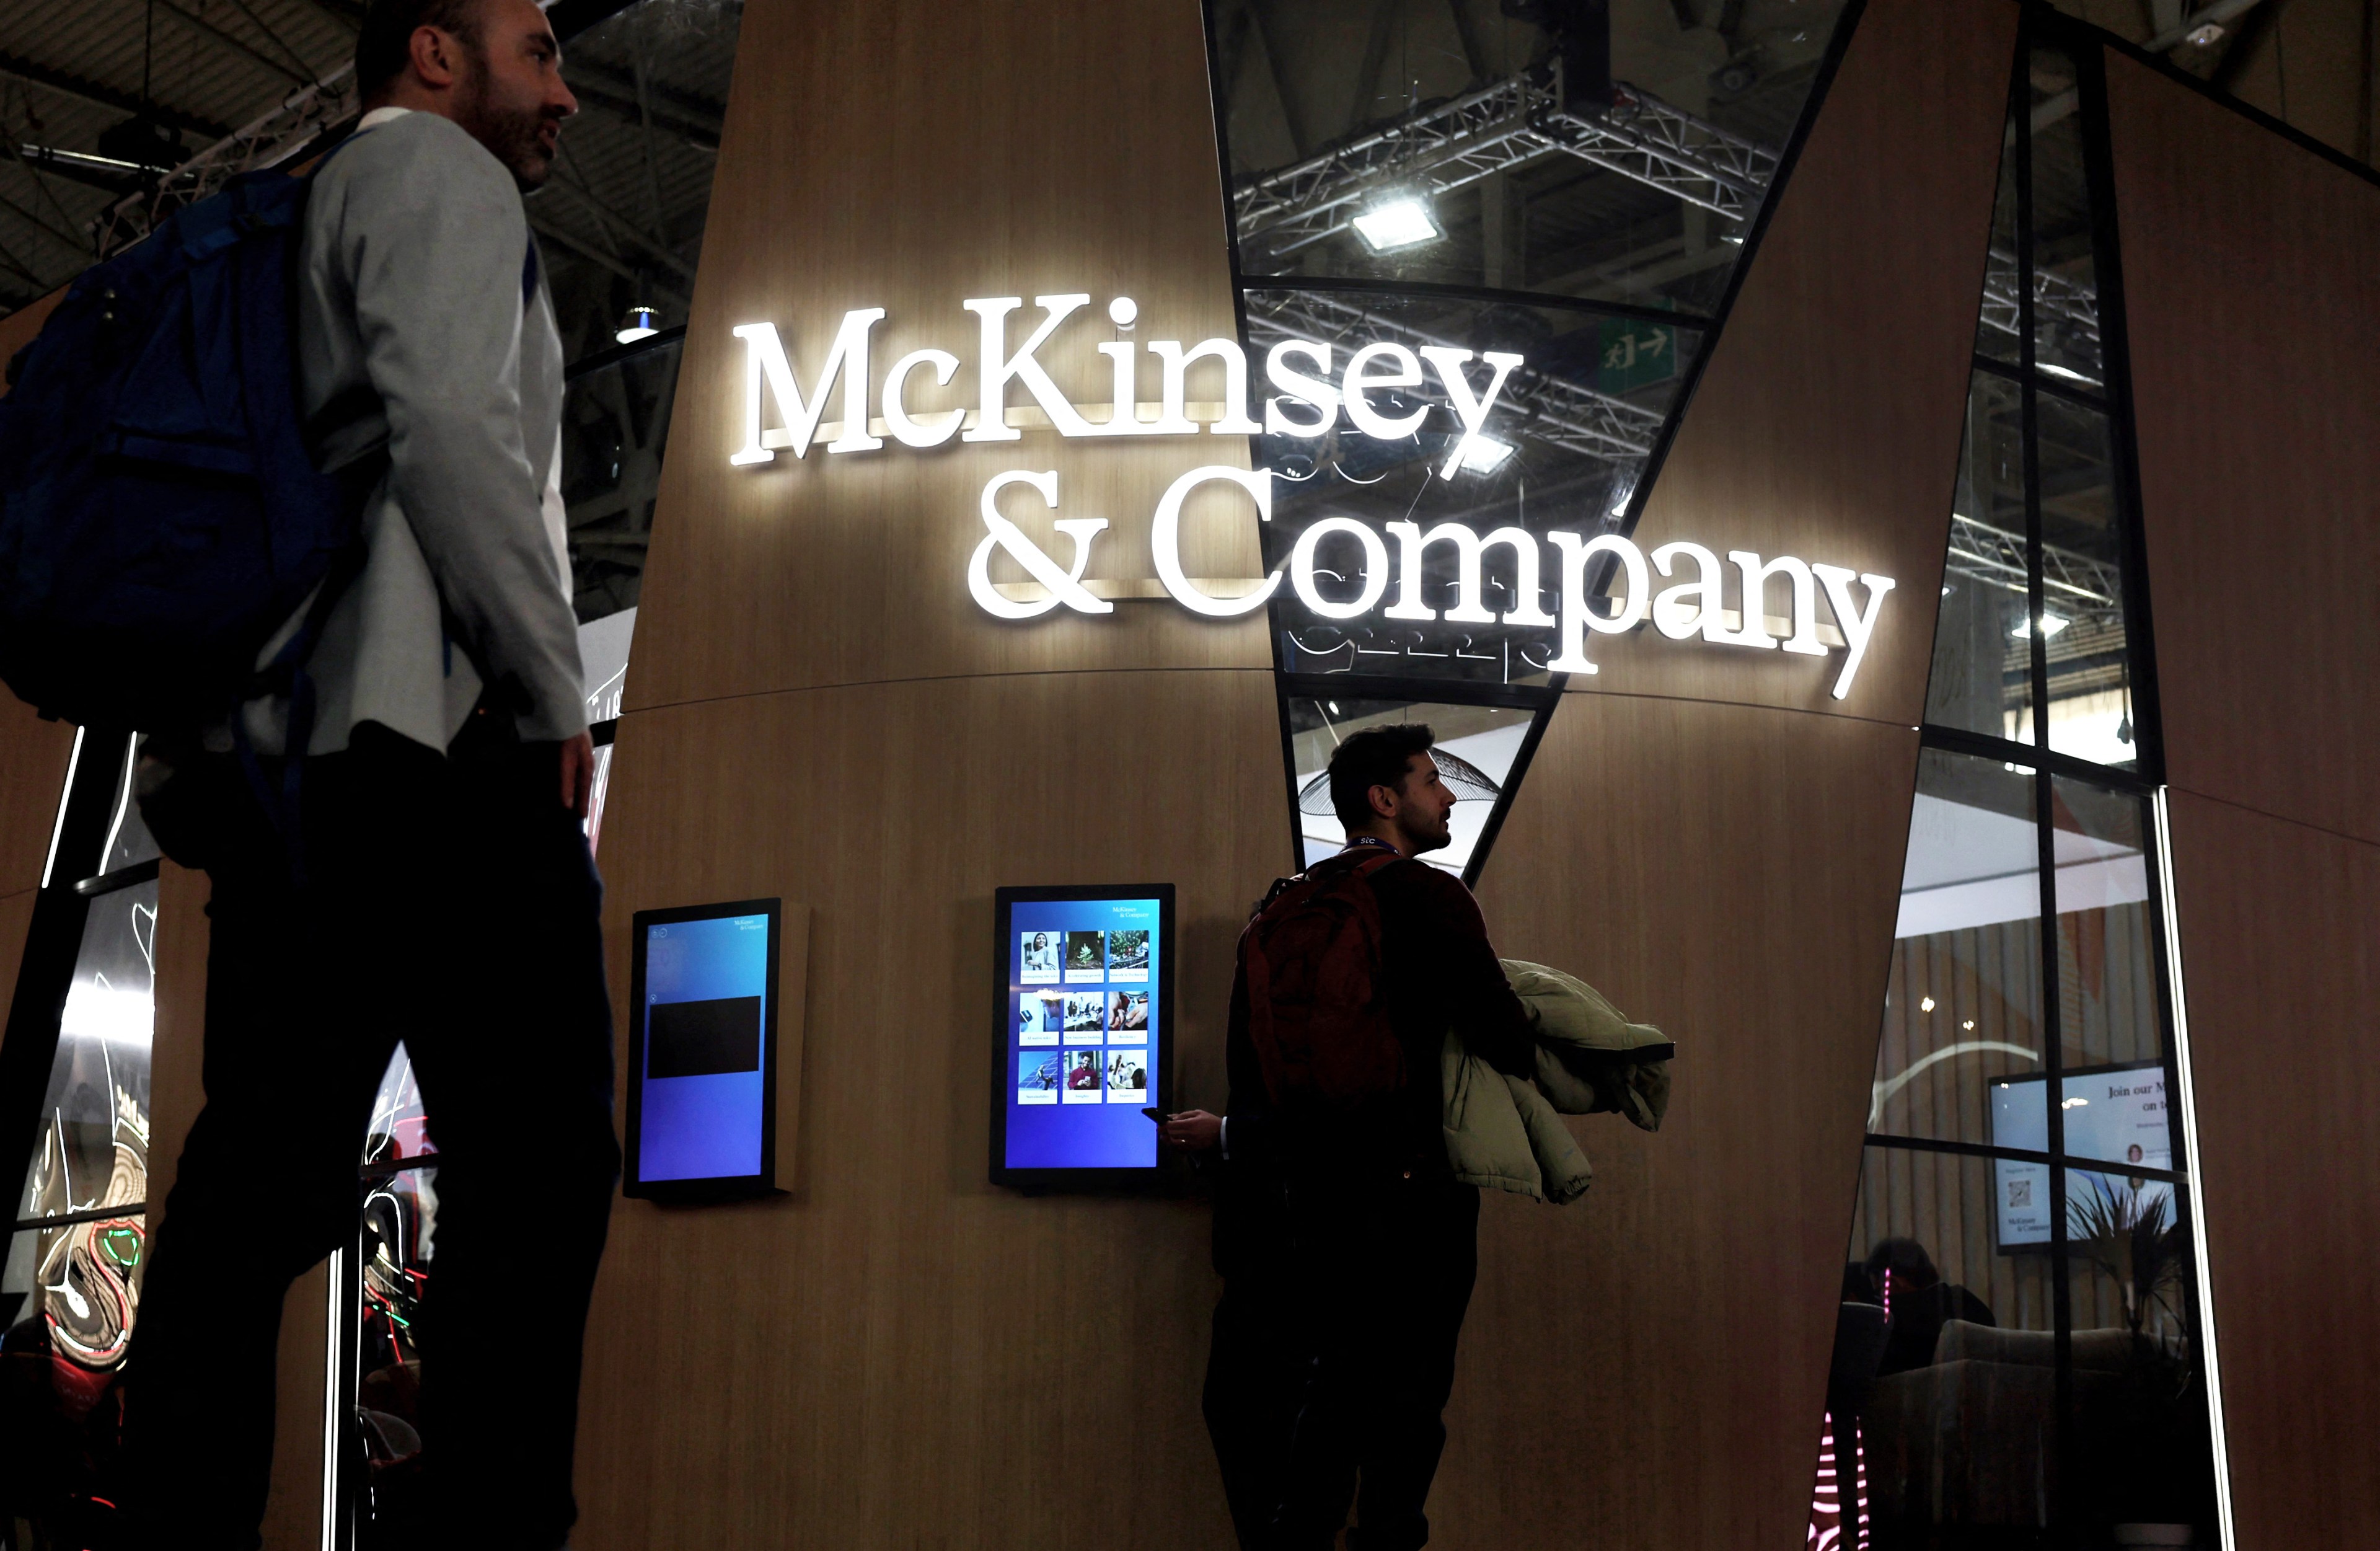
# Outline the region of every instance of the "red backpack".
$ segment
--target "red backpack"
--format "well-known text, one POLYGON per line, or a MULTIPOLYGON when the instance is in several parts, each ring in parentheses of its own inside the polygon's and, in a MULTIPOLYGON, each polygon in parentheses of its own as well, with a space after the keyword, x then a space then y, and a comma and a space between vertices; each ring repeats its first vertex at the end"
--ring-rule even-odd
POLYGON ((1392 852, 1373 850, 1351 864, 1328 865, 1278 884, 1239 940, 1238 959, 1247 991, 1250 1037, 1273 1103, 1282 1108, 1345 1108, 1396 1092, 1404 1085, 1404 1055, 1375 991, 1382 957, 1379 908, 1368 878, 1385 865, 1403 859, 1392 852))

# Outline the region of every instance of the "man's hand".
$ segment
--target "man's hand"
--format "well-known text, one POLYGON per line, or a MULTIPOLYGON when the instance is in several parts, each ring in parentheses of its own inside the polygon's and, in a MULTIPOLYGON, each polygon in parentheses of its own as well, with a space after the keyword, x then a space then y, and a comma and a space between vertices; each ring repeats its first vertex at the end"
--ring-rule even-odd
POLYGON ((1213 1150, 1220 1145, 1222 1129, 1221 1117, 1207 1111, 1196 1109, 1171 1115, 1160 1125, 1160 1138, 1165 1145, 1184 1151, 1201 1152, 1213 1150))
POLYGON ((590 735, 584 730, 560 744, 560 762, 561 802, 583 821, 588 816, 595 765, 595 755, 590 735))

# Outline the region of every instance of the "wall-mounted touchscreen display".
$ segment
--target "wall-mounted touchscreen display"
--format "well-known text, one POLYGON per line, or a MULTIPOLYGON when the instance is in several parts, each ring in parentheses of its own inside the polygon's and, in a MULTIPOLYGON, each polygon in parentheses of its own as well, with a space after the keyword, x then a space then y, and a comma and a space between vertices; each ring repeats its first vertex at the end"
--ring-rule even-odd
MULTIPOLYGON (((2070 1158, 2106 1160, 2110 1166, 2099 1172, 2070 1166, 2067 1172, 2070 1226, 2074 1205, 2095 1199, 2121 1204, 2143 1217, 2158 1215, 2168 1225, 2175 1219, 2172 1183, 2128 1172, 2127 1166, 2168 1172, 2173 1168, 2164 1068, 2160 1062, 2129 1066, 2095 1068, 2063 1074, 2061 1105, 2065 1154, 2070 1158)), ((2049 1245, 2052 1240, 2049 1165, 1998 1158, 1994 1162, 1998 1246, 2003 1253, 2049 1245)), ((1993 1144, 2044 1153, 2049 1145, 2044 1075, 1995 1080, 1990 1086, 1993 1144)))
POLYGON ((636 1023, 631 1036, 625 1194, 669 1199, 698 1199, 760 1193, 775 1187, 778 954, 781 902, 770 899, 636 913, 633 922, 632 989, 636 1023))
POLYGON ((1156 1125, 1144 1112, 1166 1104, 1163 1083, 1170 1069, 1171 966, 1174 900, 1171 885, 1000 889, 997 896, 996 958, 999 984, 991 1162, 993 1179, 1008 1184, 1058 1186, 1152 1174, 1160 1165, 1156 1125))

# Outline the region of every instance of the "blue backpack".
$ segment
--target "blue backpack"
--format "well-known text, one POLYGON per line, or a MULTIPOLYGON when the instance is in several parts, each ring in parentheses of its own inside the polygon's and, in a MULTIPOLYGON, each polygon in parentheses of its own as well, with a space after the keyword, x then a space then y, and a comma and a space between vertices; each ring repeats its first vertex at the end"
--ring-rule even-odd
POLYGON ((259 692, 297 693, 291 741, 301 748, 310 708, 299 671, 334 598, 361 564, 360 511, 386 460, 372 456, 334 475, 318 470, 301 421, 296 357, 296 288, 309 178, 268 170, 237 177, 214 196, 178 211, 145 240, 78 277, 34 341, 8 365, 12 391, 0 401, 0 680, 43 714, 88 727, 164 733, 195 729, 259 692), (260 673, 258 653, 319 583, 322 589, 294 640, 260 673))

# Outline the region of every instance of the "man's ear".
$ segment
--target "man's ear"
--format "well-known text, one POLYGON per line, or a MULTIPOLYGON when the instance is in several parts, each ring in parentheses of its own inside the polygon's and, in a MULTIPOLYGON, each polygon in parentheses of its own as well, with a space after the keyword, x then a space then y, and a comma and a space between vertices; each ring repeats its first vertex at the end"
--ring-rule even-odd
POLYGON ((415 73, 424 84, 433 87, 453 86, 457 76, 455 58, 459 40, 437 28, 425 25, 416 29, 409 41, 409 61, 415 73))
POLYGON ((1376 816, 1385 819, 1395 818, 1399 795, 1396 788, 1383 784, 1371 786, 1367 790, 1367 800, 1376 816))

